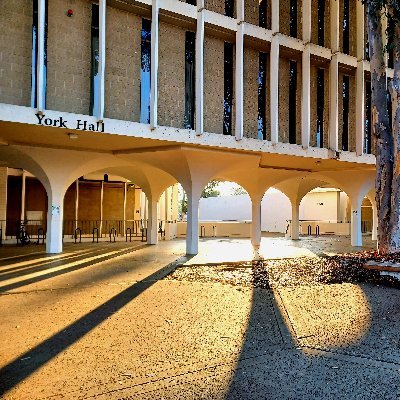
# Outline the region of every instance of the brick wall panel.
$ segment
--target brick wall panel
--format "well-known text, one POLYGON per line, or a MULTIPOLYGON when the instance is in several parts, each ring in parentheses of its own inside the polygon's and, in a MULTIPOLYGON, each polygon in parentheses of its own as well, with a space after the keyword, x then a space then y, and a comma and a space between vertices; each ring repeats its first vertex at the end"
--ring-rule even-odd
POLYGON ((159 33, 159 72, 158 85, 159 89, 158 98, 158 117, 160 125, 171 126, 179 128, 183 128, 184 124, 185 98, 185 29, 160 22, 159 33))
POLYGON ((75 16, 68 18, 65 14, 65 2, 61 0, 53 0, 48 2, 48 74, 47 81, 48 85, 47 104, 48 109, 85 114, 89 114, 90 92, 91 43, 91 2, 84 0, 76 0, 73 7, 75 16))
POLYGON ((31 68, 32 46, 32 24, 33 18, 32 1, 28 0, 2 0, 0 6, 0 102, 17 105, 30 106, 31 100, 31 68))

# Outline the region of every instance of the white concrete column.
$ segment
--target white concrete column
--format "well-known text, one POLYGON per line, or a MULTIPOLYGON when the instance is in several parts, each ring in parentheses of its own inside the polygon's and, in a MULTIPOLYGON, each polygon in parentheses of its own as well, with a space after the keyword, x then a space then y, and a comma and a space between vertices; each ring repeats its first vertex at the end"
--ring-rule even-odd
POLYGON ((372 240, 377 240, 378 228, 378 224, 377 209, 376 204, 374 201, 372 204, 373 217, 372 220, 372 240))
POLYGON ((340 23, 340 13, 339 0, 331 0, 330 3, 330 27, 331 45, 332 53, 334 54, 338 52, 339 52, 340 48, 339 33, 341 28, 340 23))
POLYGON ((195 86, 196 90, 196 134, 201 135, 204 131, 204 18, 204 1, 198 1, 197 23, 195 51, 195 66, 196 82, 195 86))
POLYGON ((152 245, 154 245, 158 243, 158 203, 157 199, 155 199, 149 196, 148 199, 148 213, 147 236, 147 244, 152 245))
POLYGON ((338 107, 339 83, 339 74, 338 53, 340 50, 339 34, 340 30, 340 15, 339 0, 332 0, 330 3, 330 29, 332 56, 330 67, 330 81, 329 124, 329 148, 334 151, 338 151, 338 135, 339 131, 338 126, 338 114, 339 116, 338 107))
POLYGON ((44 67, 45 47, 45 11, 46 13, 45 4, 45 0, 38 0, 38 29, 37 36, 38 44, 36 80, 37 110, 40 113, 44 111, 45 105, 45 72, 44 67))
POLYGON ((235 134, 236 140, 241 140, 243 137, 243 123, 244 112, 243 108, 244 104, 243 84, 244 74, 244 22, 240 21, 237 27, 236 38, 236 47, 235 84, 235 134))
POLYGON ((200 193, 192 190, 187 192, 187 223, 186 246, 186 253, 189 255, 194 255, 198 254, 199 242, 199 207, 200 193))
POLYGON ((279 13, 279 0, 272 0, 271 3, 271 29, 273 33, 278 33, 280 28, 279 13))
POLYGON ((104 115, 105 93, 105 74, 106 52, 106 0, 99 0, 99 59, 98 70, 99 78, 98 103, 98 115, 96 116, 98 120, 103 121, 104 115))
POLYGON ((251 238, 251 242, 256 253, 257 250, 258 252, 261 242, 261 204, 262 198, 257 197, 253 197, 251 198, 252 206, 252 215, 251 238))
MULTIPOLYGON (((330 88, 329 97, 330 95, 329 110, 329 148, 334 151, 338 151, 338 137, 339 131, 338 127, 339 109, 339 72, 338 55, 334 54, 331 61, 330 66, 330 88)), ((338 1, 339 0, 335 0, 334 3, 338 1)))
POLYGON ((278 33, 272 37, 271 45, 270 58, 270 106, 271 142, 274 144, 278 143, 279 139, 279 38, 278 33))
POLYGON ((312 25, 311 19, 312 21, 312 13, 311 0, 302 0, 302 35, 304 44, 307 44, 311 42, 311 38, 312 28, 311 23, 312 25))
POLYGON ((25 220, 25 210, 26 188, 26 174, 24 170, 22 172, 22 181, 21 200, 21 209, 20 220, 23 221, 25 220))
POLYGON ((99 229, 100 233, 100 237, 102 236, 103 218, 103 205, 104 187, 104 181, 101 181, 100 201, 100 225, 99 229))
POLYGON ((292 208, 292 212, 291 233, 291 239, 294 240, 299 240, 299 232, 300 228, 299 217, 299 211, 300 203, 297 201, 293 201, 291 202, 292 208))
POLYGON ((51 192, 49 196, 48 194, 49 201, 47 219, 46 248, 46 253, 54 254, 61 253, 63 245, 62 243, 63 237, 63 212, 64 192, 55 186, 51 188, 51 192))
POLYGON ((307 149, 310 145, 310 132, 311 98, 311 57, 310 44, 306 44, 302 56, 302 101, 301 105, 302 109, 302 148, 307 149))
POLYGON ((79 180, 76 180, 76 188, 75 205, 75 229, 79 228, 78 227, 79 209, 79 180))
POLYGON ((360 200, 359 196, 350 196, 351 206, 351 245, 357 247, 362 246, 362 236, 361 217, 361 213, 362 197, 360 200))
POLYGON ((158 49, 159 43, 159 0, 152 0, 152 10, 151 33, 151 85, 150 108, 150 125, 151 129, 155 129, 158 123, 157 121, 158 99, 158 59, 159 53, 158 49))
POLYGON ((364 151, 365 122, 365 88, 364 65, 364 61, 359 61, 357 65, 356 78, 356 152, 358 156, 362 155, 364 151))
POLYGON ((124 189, 123 196, 123 236, 125 236, 126 230, 126 210, 127 192, 127 184, 125 181, 124 184, 123 191, 124 189))

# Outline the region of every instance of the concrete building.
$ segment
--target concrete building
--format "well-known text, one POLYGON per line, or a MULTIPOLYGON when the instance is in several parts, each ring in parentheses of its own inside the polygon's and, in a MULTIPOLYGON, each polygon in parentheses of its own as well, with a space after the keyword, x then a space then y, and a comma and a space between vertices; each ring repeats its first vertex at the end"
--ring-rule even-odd
MULTIPOLYGON (((268 188, 275 187, 287 195, 292 204, 293 238, 299 238, 299 202, 313 188, 329 185, 347 193, 351 204, 351 239, 353 245, 361 246, 361 204, 367 194, 374 203, 375 160, 371 135, 371 116, 368 50, 365 32, 365 12, 361 0, 212 0, 182 1, 174 0, 3 0, 0 9, 0 159, 4 167, 26 170, 40 181, 47 195, 46 247, 49 254, 62 251, 63 221, 68 213, 65 201, 71 186, 80 178, 91 174, 117 176, 141 188, 148 200, 148 243, 158 243, 158 206, 161 193, 179 181, 188 194, 187 254, 197 254, 199 237, 198 210, 201 191, 210 179, 232 180, 245 188, 252 201, 251 240, 256 249, 261 240, 261 201, 268 188)), ((4 220, 6 183, 3 175, 0 184, 0 211, 4 220)))

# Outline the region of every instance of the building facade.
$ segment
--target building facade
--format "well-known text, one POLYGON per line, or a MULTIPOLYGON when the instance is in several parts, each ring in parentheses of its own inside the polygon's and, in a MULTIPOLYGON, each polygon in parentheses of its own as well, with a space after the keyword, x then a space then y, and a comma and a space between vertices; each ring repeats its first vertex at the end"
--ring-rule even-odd
MULTIPOLYGON (((371 133, 371 90, 364 8, 361 0, 202 0, 182 2, 178 0, 3 0, 0 13, 0 159, 4 166, 25 169, 42 183, 47 195, 47 252, 62 251, 63 219, 67 212, 64 200, 69 187, 81 177, 90 173, 117 175, 140 187, 148 198, 148 243, 157 243, 157 204, 162 193, 177 182, 181 183, 188 196, 187 253, 196 254, 198 250, 198 208, 201 191, 210 179, 231 180, 244 187, 252 200, 252 243, 257 248, 261 237, 261 201, 268 188, 276 187, 287 195, 292 204, 293 238, 298 238, 299 205, 303 197, 316 187, 329 185, 346 192, 351 202, 352 245, 361 246, 361 204, 367 194, 375 206, 373 192, 375 168, 374 145, 371 133)), ((387 58, 389 78, 393 73, 390 54, 387 58)))

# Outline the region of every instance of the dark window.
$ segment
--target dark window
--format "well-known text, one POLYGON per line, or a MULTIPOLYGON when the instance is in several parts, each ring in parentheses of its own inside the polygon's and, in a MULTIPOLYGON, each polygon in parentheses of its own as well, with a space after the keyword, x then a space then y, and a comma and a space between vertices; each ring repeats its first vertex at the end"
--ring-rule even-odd
POLYGON ((324 115, 325 97, 324 99, 325 92, 324 69, 318 69, 317 78, 317 114, 316 129, 317 127, 316 136, 316 146, 321 148, 325 145, 323 143, 324 129, 324 115))
POLYGON ((185 45, 185 108, 184 123, 184 127, 190 129, 194 129, 195 98, 195 32, 186 32, 185 45))
POLYGON ((267 28, 267 0, 259 0, 259 26, 265 28, 267 28))
POLYGON ((186 3, 193 5, 197 6, 196 5, 196 0, 186 0, 186 3))
POLYGON ((343 100, 343 119, 342 140, 342 150, 344 151, 348 151, 349 149, 349 76, 345 75, 343 78, 342 94, 343 100))
POLYGON ((151 79, 151 21, 146 19, 142 19, 141 42, 141 62, 140 85, 140 123, 150 123, 150 101, 151 79))
MULTIPOLYGON (((31 80, 31 107, 36 108, 37 106, 37 79, 38 57, 38 0, 33 0, 33 10, 32 33, 32 57, 31 80)), ((47 47, 48 25, 48 4, 47 0, 45 2, 45 23, 44 46, 44 61, 43 82, 44 104, 44 109, 46 106, 46 98, 47 76, 47 47)))
POLYGON ((266 93, 267 71, 267 54, 260 51, 259 56, 258 84, 258 139, 265 140, 267 139, 266 134, 266 93))
POLYGON ((290 61, 289 70, 289 129, 289 143, 296 144, 296 118, 297 96, 297 61, 290 61))
POLYGON ((372 132, 372 128, 371 123, 372 123, 371 102, 371 97, 372 93, 371 86, 371 82, 367 81, 366 84, 366 95, 365 118, 365 135, 364 148, 364 152, 368 154, 371 154, 372 146, 372 135, 371 137, 372 132))
POLYGON ((99 106, 98 101, 98 93, 100 84, 99 69, 99 8, 97 4, 92 4, 92 13, 91 36, 91 81, 90 100, 90 104, 89 115, 97 115, 99 106))
POLYGON ((266 140, 267 138, 266 108, 267 98, 267 90, 266 86, 267 82, 267 53, 260 53, 258 64, 258 134, 258 138, 262 140, 266 140))
POLYGON ((233 44, 226 42, 224 44, 224 107, 223 130, 223 135, 232 135, 232 112, 233 90, 233 44))
POLYGON ((325 45, 325 0, 318 0, 318 45, 323 46, 325 45))
POLYGON ((225 0, 225 15, 229 17, 234 17, 234 0, 225 0))
POLYGON ((343 53, 348 54, 349 54, 350 42, 350 13, 349 0, 343 0, 343 9, 344 7, 343 16, 343 53))
POLYGON ((290 19, 289 23, 290 29, 290 36, 295 37, 297 37, 297 19, 298 9, 297 0, 290 0, 290 19))

